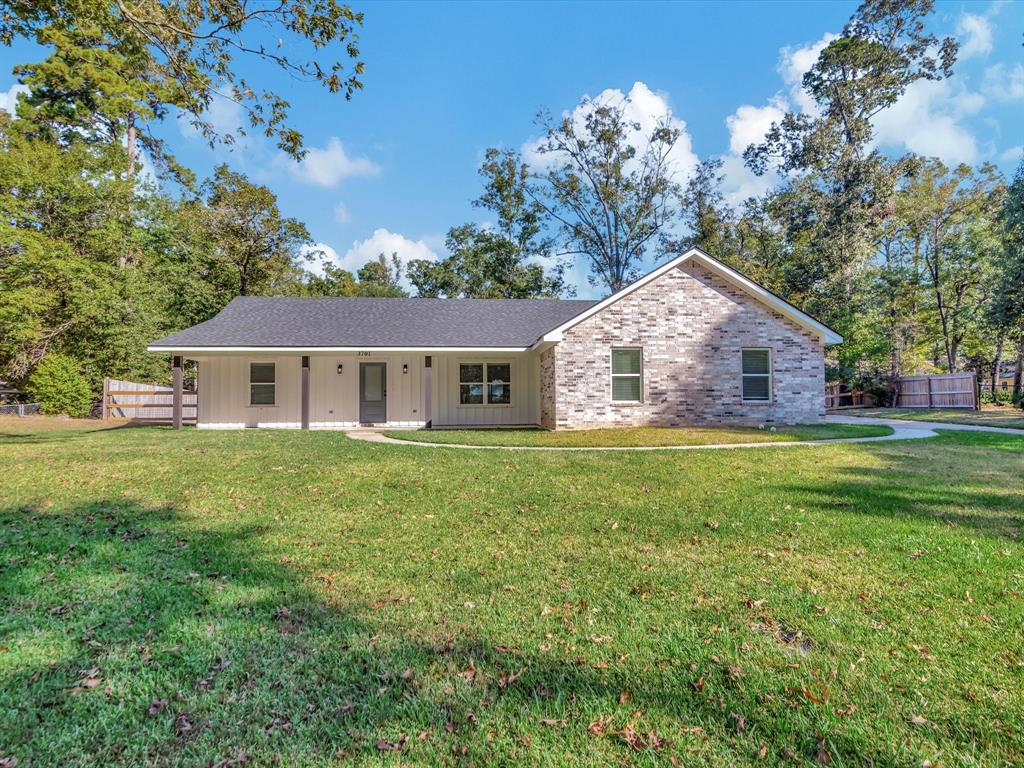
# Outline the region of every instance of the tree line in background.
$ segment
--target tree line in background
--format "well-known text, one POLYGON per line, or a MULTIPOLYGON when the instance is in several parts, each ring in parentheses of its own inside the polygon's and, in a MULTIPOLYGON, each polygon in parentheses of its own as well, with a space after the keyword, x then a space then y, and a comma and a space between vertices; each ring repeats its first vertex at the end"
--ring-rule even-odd
POLYGON ((570 295, 565 272, 576 262, 586 263, 591 283, 611 293, 633 280, 645 265, 697 245, 836 329, 847 341, 830 351, 829 377, 880 390, 904 372, 973 370, 990 377, 1005 364, 1015 365, 1017 398, 1024 341, 1024 165, 1007 181, 991 166, 948 168, 937 160, 910 155, 890 159, 876 149, 871 120, 918 80, 948 77, 956 60, 956 43, 927 33, 931 0, 868 0, 803 78, 815 109, 786 115, 744 158, 754 173, 777 173, 776 187, 735 207, 726 201, 721 160, 706 160, 683 182, 673 176, 672 153, 680 134, 667 120, 646 131, 629 117, 628 104, 587 102, 571 116, 538 116, 543 134, 528 162, 516 151, 489 149, 480 170, 484 190, 475 202, 488 224, 465 223, 448 230, 446 257, 435 262, 382 254, 353 274, 326 262, 316 272, 307 269, 321 259, 304 224, 281 215, 274 192, 223 165, 200 182, 152 134, 153 123, 181 113, 213 144, 231 144, 237 137, 218 135, 204 115, 218 93, 242 105, 250 125, 298 159, 304 155, 302 135, 290 125, 287 101, 273 92, 254 90, 231 69, 235 57, 251 57, 349 95, 361 88, 356 32, 362 17, 336 2, 286 2, 264 10, 239 1, 128 4, 81 0, 68 4, 2 3, 0 41, 25 37, 49 46, 45 60, 15 68, 30 92, 19 99, 16 116, 0 112, 0 377, 24 384, 49 356, 62 377, 79 369, 94 391, 104 376, 160 381, 167 377, 166 361, 145 352, 146 342, 213 316, 235 295, 386 296, 414 294, 429 297, 535 298, 570 295), (296 63, 250 41, 275 24, 310 44, 314 57, 328 47, 344 51, 345 62, 296 63), (158 179, 138 173, 147 158, 158 179))

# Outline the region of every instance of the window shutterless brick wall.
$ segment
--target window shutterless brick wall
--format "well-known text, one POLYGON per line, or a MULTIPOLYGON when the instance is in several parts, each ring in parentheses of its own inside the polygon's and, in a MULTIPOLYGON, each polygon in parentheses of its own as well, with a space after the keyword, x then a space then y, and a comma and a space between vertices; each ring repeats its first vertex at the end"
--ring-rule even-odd
POLYGON ((685 263, 565 332, 561 342, 541 354, 541 426, 554 429, 618 426, 709 424, 744 425, 822 422, 824 415, 824 351, 822 341, 734 286, 697 265, 685 263), (642 403, 636 404, 611 403, 611 347, 638 346, 643 348, 642 403), (741 350, 746 347, 772 348, 772 399, 767 402, 743 402, 741 384, 741 350))

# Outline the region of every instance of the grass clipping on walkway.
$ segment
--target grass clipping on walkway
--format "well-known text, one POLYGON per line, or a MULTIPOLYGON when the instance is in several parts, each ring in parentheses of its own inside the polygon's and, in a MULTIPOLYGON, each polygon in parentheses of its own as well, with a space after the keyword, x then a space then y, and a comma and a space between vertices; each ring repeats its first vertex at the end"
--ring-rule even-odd
POLYGON ((1024 765, 1024 697, 1020 696, 1024 641, 1024 485, 1024 437, 946 432, 935 439, 707 453, 551 453, 421 450, 355 441, 332 432, 147 429, 55 430, 0 436, 0 756, 29 766, 241 765, 336 766, 431 765, 658 766, 897 765, 1024 765))
POLYGON ((708 427, 630 427, 586 430, 552 431, 537 429, 443 429, 386 431, 386 435, 395 439, 445 444, 522 447, 560 447, 573 448, 596 447, 660 447, 803 441, 882 436, 892 434, 893 430, 886 426, 828 424, 778 427, 773 432, 770 428, 708 427))

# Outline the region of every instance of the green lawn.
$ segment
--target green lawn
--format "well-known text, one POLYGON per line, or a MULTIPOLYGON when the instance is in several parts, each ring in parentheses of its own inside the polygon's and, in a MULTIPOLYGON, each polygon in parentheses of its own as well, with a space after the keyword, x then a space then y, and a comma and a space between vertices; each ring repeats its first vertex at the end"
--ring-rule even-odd
POLYGON ((892 418, 950 423, 1024 429, 1024 411, 1006 406, 987 406, 978 411, 963 409, 931 409, 895 408, 854 409, 843 411, 844 415, 892 418))
POLYGON ((880 436, 893 433, 891 428, 872 425, 838 425, 779 426, 776 432, 754 428, 704 428, 696 427, 674 428, 643 427, 552 432, 538 429, 469 429, 405 430, 387 431, 385 435, 398 439, 435 443, 492 446, 567 447, 615 447, 715 445, 735 443, 782 442, 880 436))
POLYGON ((0 420, 0 759, 16 756, 19 766, 218 765, 365 765, 805 765, 1004 766, 1024 764, 1024 437, 950 432, 929 440, 752 450, 582 454, 443 451, 351 441, 341 433, 57 428, 0 420))

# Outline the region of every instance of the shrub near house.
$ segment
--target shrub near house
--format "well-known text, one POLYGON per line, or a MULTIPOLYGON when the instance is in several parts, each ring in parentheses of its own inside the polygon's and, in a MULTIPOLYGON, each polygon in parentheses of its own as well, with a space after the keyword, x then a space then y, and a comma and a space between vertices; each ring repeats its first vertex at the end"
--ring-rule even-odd
POLYGON ((79 362, 73 358, 63 354, 53 353, 46 356, 34 371, 29 380, 27 388, 32 400, 39 403, 43 412, 52 415, 65 414, 69 416, 83 418, 89 416, 92 407, 93 397, 89 382, 82 372, 79 362))

